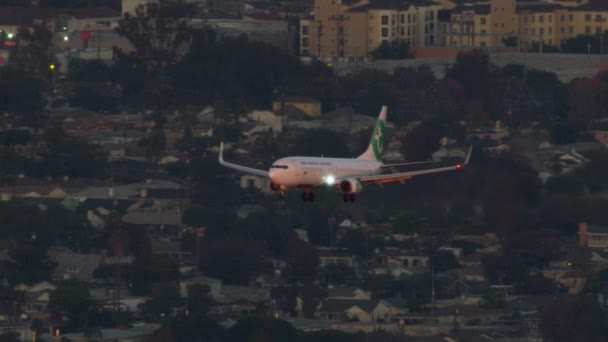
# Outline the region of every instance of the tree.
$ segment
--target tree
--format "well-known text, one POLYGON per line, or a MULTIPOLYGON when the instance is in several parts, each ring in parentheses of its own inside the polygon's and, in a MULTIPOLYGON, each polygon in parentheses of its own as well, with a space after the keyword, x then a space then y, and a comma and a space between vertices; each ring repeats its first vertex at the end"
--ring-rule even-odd
POLYGON ((430 265, 432 266, 435 273, 442 273, 456 268, 460 268, 460 266, 454 255, 451 251, 447 250, 438 250, 431 254, 430 261, 430 265))
POLYGON ((116 31, 127 39, 135 48, 135 54, 140 60, 145 61, 148 71, 153 73, 161 71, 167 67, 176 63, 188 52, 192 36, 192 31, 186 20, 179 16, 177 10, 180 2, 175 0, 168 0, 159 2, 147 2, 143 5, 139 4, 134 13, 125 13, 124 18, 119 21, 116 31))
POLYGON ((302 155, 334 157, 350 157, 350 151, 343 135, 327 129, 310 129, 303 132, 297 136, 290 149, 289 154, 292 155, 302 155))
POLYGON ((52 40, 53 34, 46 26, 39 24, 34 24, 30 28, 22 26, 18 30, 16 38, 18 40, 19 48, 14 48, 10 50, 9 60, 9 64, 28 73, 50 76, 53 71, 49 68, 51 64, 57 64, 52 49, 52 40))
POLYGON ((80 329, 86 325, 87 314, 94 304, 89 298, 89 289, 82 283, 75 280, 68 280, 59 285, 55 290, 50 293, 48 307, 51 309, 59 310, 66 313, 67 317, 70 319, 70 323, 74 329, 80 329))
POLYGON ((152 162, 157 162, 164 152, 166 148, 167 141, 162 127, 153 127, 150 131, 146 137, 141 143, 145 146, 145 152, 146 158, 152 162))
POLYGON ((570 174, 566 174, 568 175, 554 176, 548 179, 545 185, 548 193, 549 194, 580 195, 584 193, 585 187, 585 181, 578 176, 570 174))
POLYGON ((552 124, 550 131, 551 143, 559 145, 566 145, 575 143, 577 140, 581 129, 580 125, 574 123, 570 123, 562 121, 559 121, 552 124))
POLYGON ((386 59, 392 59, 390 60, 411 58, 411 55, 409 51, 409 44, 402 40, 394 40, 389 43, 384 41, 375 49, 371 53, 372 57, 379 60, 386 59))
POLYGON ((252 277, 257 275, 262 270, 265 257, 269 254, 263 242, 244 239, 245 238, 234 238, 210 242, 208 241, 203 242, 200 264, 201 271, 210 276, 219 278, 228 283, 247 283, 252 277))
POLYGON ((544 338, 549 341, 558 342, 565 341, 605 341, 607 336, 605 325, 606 318, 595 297, 585 296, 568 296, 551 302, 542 310, 541 315, 540 329, 544 338))
POLYGON ((402 140, 401 153, 406 161, 422 161, 430 159, 432 155, 439 147, 441 136, 440 132, 434 127, 429 124, 422 123, 411 130, 402 140))
POLYGON ((485 99, 488 90, 489 74, 489 56, 484 50, 476 49, 469 52, 459 52, 455 62, 446 74, 446 79, 453 79, 458 81, 463 85, 467 99, 485 99))
POLYGON ((568 86, 568 94, 570 109, 568 113, 569 122, 586 124, 593 120, 606 116, 608 102, 607 98, 608 92, 608 85, 596 76, 591 78, 578 78, 572 81, 568 86))
POLYGON ((228 337, 227 341, 233 342, 242 341, 290 341, 297 339, 297 330, 289 323, 283 320, 276 319, 260 316, 243 316, 228 332, 228 337), (258 339, 263 335, 265 339, 258 339))
POLYGON ((209 309, 210 309, 212 304, 212 300, 210 296, 210 290, 209 286, 205 285, 198 284, 189 285, 187 302, 189 314, 198 315, 202 316, 206 314, 209 309))
POLYGON ((285 250, 285 260, 288 266, 285 273, 287 279, 294 282, 303 281, 311 281, 315 279, 317 272, 317 268, 319 264, 319 259, 315 248, 298 238, 293 237, 286 243, 285 250))
POLYGON ((354 285, 357 280, 357 276, 355 270, 350 266, 346 264, 342 263, 333 263, 326 265, 323 269, 324 276, 328 284, 333 284, 341 286, 345 286, 354 285))
POLYGON ((442 122, 452 122, 462 120, 466 102, 464 89, 460 83, 456 80, 448 79, 444 79, 436 82, 432 88, 431 96, 432 98, 432 106, 435 117, 442 122))

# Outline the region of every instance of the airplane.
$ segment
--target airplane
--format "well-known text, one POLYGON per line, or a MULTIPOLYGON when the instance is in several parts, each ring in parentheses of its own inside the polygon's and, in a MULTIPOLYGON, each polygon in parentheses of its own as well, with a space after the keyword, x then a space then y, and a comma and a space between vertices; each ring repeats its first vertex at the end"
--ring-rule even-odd
POLYGON ((391 167, 424 163, 429 162, 416 162, 393 164, 383 164, 382 159, 382 153, 384 145, 384 137, 387 114, 387 106, 383 106, 378 117, 368 148, 363 154, 354 159, 342 158, 312 157, 293 156, 279 159, 272 164, 268 171, 253 168, 224 161, 223 154, 223 141, 220 145, 218 161, 222 166, 253 175, 269 178, 271 190, 279 193, 280 198, 284 199, 289 189, 298 188, 303 189, 302 200, 312 202, 314 198, 313 189, 324 186, 337 188, 343 195, 344 202, 354 202, 356 194, 360 193, 366 184, 373 183, 380 185, 396 181, 402 182, 415 176, 457 170, 467 165, 471 156, 472 146, 468 150, 464 163, 456 165, 412 171, 382 174, 382 170, 391 167))

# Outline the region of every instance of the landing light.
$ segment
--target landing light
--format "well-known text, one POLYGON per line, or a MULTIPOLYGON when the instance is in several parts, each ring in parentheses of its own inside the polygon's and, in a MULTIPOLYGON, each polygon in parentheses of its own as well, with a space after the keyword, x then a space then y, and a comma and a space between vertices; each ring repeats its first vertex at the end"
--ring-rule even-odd
POLYGON ((457 167, 455 168, 459 169, 463 166, 460 164, 459 164, 455 166, 457 167))
POLYGON ((335 182, 335 177, 333 175, 329 175, 325 177, 325 183, 328 185, 333 185, 335 182))

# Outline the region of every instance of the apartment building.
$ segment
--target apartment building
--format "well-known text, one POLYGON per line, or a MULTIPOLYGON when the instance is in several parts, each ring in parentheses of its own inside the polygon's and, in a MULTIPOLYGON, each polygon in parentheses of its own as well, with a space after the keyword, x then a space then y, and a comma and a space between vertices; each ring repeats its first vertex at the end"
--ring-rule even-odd
POLYGON ((491 0, 484 3, 464 4, 458 5, 448 12, 442 15, 439 24, 439 46, 464 48, 473 47, 501 47, 505 46, 504 40, 517 35, 518 33, 518 22, 516 12, 516 5, 515 0, 491 0))
POLYGON ((425 0, 365 0, 361 1, 335 0, 315 0, 314 13, 312 18, 301 20, 300 25, 301 36, 300 41, 301 54, 324 58, 340 58, 365 57, 384 42, 402 41, 413 47, 422 46, 436 46, 437 14, 442 7, 442 3, 425 0))
POLYGON ((540 5, 522 7, 518 10, 520 46, 525 49, 541 42, 544 44, 553 45, 559 44, 559 42, 573 32, 573 28, 572 23, 574 19, 574 15, 569 12, 567 8, 559 5, 549 4, 538 4, 540 5))

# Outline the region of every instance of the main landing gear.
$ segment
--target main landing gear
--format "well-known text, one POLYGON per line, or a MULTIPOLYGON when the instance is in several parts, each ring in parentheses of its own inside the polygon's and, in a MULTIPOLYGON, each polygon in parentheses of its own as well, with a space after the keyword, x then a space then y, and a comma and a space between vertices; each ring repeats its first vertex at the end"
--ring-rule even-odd
POLYGON ((302 200, 305 202, 313 202, 314 200, 314 193, 305 191, 305 192, 302 193, 302 200))
POLYGON ((286 197, 286 191, 279 191, 279 196, 280 200, 284 200, 286 197))
POLYGON ((344 194, 343 197, 343 201, 346 202, 354 202, 355 200, 355 195, 353 194, 344 194))

